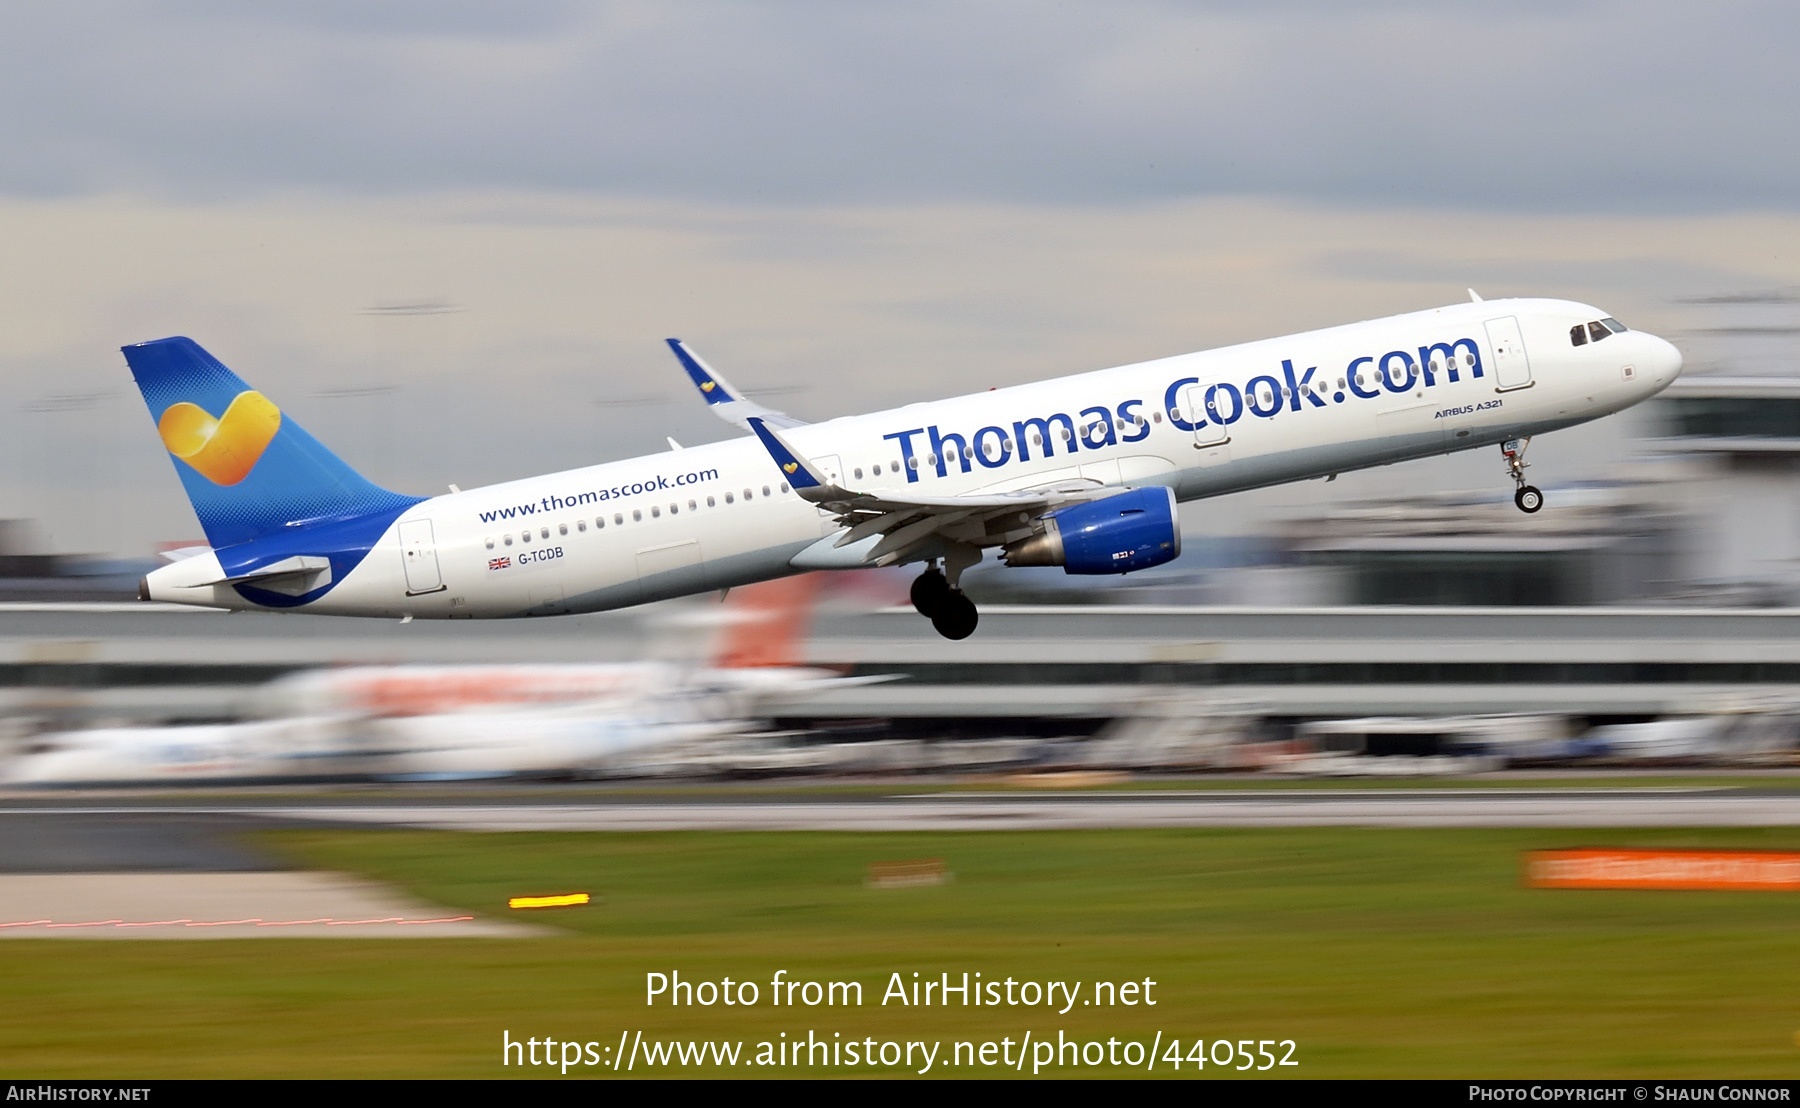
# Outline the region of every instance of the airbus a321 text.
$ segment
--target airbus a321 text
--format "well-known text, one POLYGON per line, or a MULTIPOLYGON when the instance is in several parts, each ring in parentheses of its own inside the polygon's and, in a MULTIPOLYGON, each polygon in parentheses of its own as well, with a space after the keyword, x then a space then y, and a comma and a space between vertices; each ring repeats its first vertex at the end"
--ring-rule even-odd
POLYGON ((960 577, 992 550, 1009 566, 1060 566, 1069 574, 1125 574, 1179 556, 1181 502, 1497 444, 1520 510, 1538 512, 1544 496, 1523 477, 1530 438, 1626 409, 1665 388, 1680 372, 1682 357, 1668 341, 1628 329, 1593 306, 1553 299, 1478 300, 1467 303, 808 425, 750 400, 676 339, 668 344, 712 411, 751 434, 721 442, 421 499, 370 484, 192 340, 175 336, 123 349, 209 540, 143 580, 143 599, 205 606, 407 618, 487 618, 594 612, 821 569, 920 564, 912 601, 946 638, 967 638, 979 619, 960 577))

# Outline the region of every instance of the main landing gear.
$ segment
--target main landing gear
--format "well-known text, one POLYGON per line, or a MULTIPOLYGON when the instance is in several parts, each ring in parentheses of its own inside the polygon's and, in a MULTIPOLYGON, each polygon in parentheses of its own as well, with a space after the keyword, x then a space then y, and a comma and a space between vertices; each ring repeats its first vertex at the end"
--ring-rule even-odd
POLYGON ((979 618, 976 606, 959 588, 953 586, 934 563, 913 582, 910 593, 912 604, 919 613, 930 619, 935 629, 946 638, 954 640, 965 639, 975 631, 979 618))
POLYGON ((1510 475, 1515 483, 1516 489, 1514 497, 1515 504, 1522 512, 1533 514, 1539 511, 1543 505, 1543 495, 1540 489, 1524 481, 1523 472, 1530 465, 1523 460, 1530 441, 1529 437, 1505 441, 1501 445, 1501 450, 1510 475))

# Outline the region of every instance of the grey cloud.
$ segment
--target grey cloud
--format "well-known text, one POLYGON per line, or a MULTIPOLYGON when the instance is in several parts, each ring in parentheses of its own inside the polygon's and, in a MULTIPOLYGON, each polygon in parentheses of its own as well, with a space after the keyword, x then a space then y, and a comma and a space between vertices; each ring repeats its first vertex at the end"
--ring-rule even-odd
POLYGON ((196 0, 181 4, 13 5, 0 15, 0 190, 42 194, 137 190, 204 199, 291 188, 364 193, 520 188, 775 204, 942 200, 1102 203, 1225 194, 1275 194, 1329 202, 1596 211, 1785 208, 1800 204, 1800 78, 1785 53, 1800 36, 1800 8, 1762 1, 1558 4, 1115 4, 1058 8, 1024 2, 857 5, 814 3, 328 3, 272 7, 196 0))

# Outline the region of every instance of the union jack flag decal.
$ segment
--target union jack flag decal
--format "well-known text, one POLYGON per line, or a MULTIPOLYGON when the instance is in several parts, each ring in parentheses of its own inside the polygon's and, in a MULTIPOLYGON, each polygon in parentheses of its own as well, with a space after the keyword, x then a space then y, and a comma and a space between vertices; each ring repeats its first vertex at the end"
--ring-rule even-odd
POLYGON ((489 560, 488 565, 489 570, 498 570, 508 568, 511 564, 510 556, 503 556, 489 560))

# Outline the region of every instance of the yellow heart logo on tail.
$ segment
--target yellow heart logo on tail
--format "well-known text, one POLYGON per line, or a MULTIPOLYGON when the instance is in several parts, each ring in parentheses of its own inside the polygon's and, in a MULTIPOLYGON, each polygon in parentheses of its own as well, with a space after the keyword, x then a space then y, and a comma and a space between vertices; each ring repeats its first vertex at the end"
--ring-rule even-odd
POLYGON ((703 392, 709 393, 716 388, 716 383, 710 380, 703 383, 699 386, 703 392))
POLYGON ((798 469, 799 467, 797 463, 792 462, 783 464, 782 468, 784 472, 790 475, 794 474, 798 469))
POLYGON ((259 393, 248 389, 235 397, 222 415, 216 418, 195 404, 180 401, 166 409, 158 423, 159 435, 169 451, 216 485, 231 486, 241 482, 251 471, 279 430, 282 416, 278 408, 259 393))

